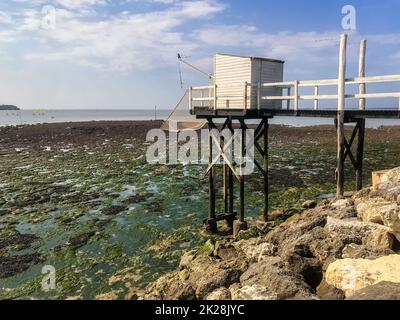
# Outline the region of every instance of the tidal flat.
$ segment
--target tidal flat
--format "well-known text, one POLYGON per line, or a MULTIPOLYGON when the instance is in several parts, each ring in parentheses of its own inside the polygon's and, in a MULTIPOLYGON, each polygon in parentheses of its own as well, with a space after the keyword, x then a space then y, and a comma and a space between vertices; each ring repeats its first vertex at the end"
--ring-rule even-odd
MULTIPOLYGON (((204 165, 152 165, 147 163, 145 134, 149 129, 161 127, 161 122, 148 121, 144 122, 100 122, 47 124, 31 126, 0 128, 0 299, 134 299, 147 284, 169 270, 175 269, 183 252, 205 242, 200 229, 208 209, 208 186, 204 165), (47 264, 56 268, 56 290, 46 292, 41 289, 42 269, 47 264)), ((280 210, 292 214, 301 212, 304 200, 320 201, 333 195, 335 188, 336 135, 333 126, 294 128, 272 125, 270 140, 270 212, 280 210)), ((370 183, 371 171, 400 166, 400 127, 383 127, 376 129, 368 129, 366 135, 364 174, 365 185, 370 183)), ((248 217, 257 217, 262 210, 262 183, 260 175, 256 173, 247 178, 246 195, 246 213, 248 217)), ((347 190, 354 190, 354 175, 349 161, 346 165, 347 190)), ((222 214, 222 200, 216 205, 222 214)))

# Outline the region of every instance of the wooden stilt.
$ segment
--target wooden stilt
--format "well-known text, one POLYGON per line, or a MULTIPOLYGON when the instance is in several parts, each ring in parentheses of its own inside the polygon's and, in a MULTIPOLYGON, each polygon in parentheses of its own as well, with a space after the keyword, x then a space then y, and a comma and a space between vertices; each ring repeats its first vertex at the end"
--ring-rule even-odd
POLYGON ((337 133, 337 168, 336 170, 337 194, 336 194, 338 198, 344 196, 344 167, 345 155, 344 132, 344 112, 338 112, 338 116, 336 121, 337 133))
POLYGON ((357 164, 356 173, 356 185, 357 191, 361 190, 363 186, 363 157, 364 151, 365 129, 365 119, 360 119, 358 122, 359 127, 358 132, 357 151, 356 160, 357 164))
MULTIPOLYGON (((228 169, 229 169, 228 165, 224 162, 223 167, 223 179, 224 197, 224 212, 227 213, 229 212, 229 190, 228 173, 228 169)), ((222 148, 224 148, 224 139, 225 138, 221 137, 223 144, 222 143, 222 148)))
POLYGON ((263 156, 264 164, 264 212, 263 217, 264 221, 268 221, 269 198, 269 182, 268 175, 269 171, 268 158, 269 151, 268 150, 268 136, 269 126, 268 119, 264 119, 264 158, 263 156))
MULTIPOLYGON (((239 220, 240 222, 244 222, 245 200, 244 202, 245 195, 244 193, 245 191, 244 187, 245 187, 244 175, 241 172, 240 179, 240 215, 239 220)), ((241 132, 242 136, 241 143, 241 153, 242 159, 245 155, 245 149, 246 133, 245 129, 244 120, 240 120, 241 128, 241 132)))
POLYGON ((344 122, 345 98, 345 90, 346 68, 346 56, 347 38, 347 34, 343 34, 341 37, 340 42, 339 66, 338 87, 338 101, 337 128, 337 170, 336 174, 337 182, 337 197, 342 197, 344 194, 344 171, 345 149, 344 122))
MULTIPOLYGON (((215 181, 215 164, 210 171, 209 174, 209 217, 206 223, 206 227, 207 231, 212 232, 217 232, 216 215, 216 204, 215 181)), ((213 160, 213 142, 212 135, 211 131, 214 127, 211 120, 208 121, 209 125, 209 131, 210 129, 209 139, 209 163, 211 164, 213 160)))

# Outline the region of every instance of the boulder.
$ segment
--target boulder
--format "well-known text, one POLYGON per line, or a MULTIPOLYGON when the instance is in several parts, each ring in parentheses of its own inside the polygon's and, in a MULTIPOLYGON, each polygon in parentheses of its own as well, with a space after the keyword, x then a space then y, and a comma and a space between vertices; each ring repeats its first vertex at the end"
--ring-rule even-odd
POLYGON ((145 293, 143 297, 144 300, 191 300, 195 299, 195 294, 194 290, 190 284, 186 281, 182 281, 179 272, 174 271, 167 274, 161 277, 147 288, 145 293))
POLYGON ((400 284, 386 281, 383 281, 378 283, 360 290, 356 292, 349 298, 346 300, 400 300, 400 284))
POLYGON ((330 285, 324 280, 323 280, 317 288, 316 291, 318 297, 323 300, 342 300, 346 297, 345 296, 344 292, 339 289, 335 288, 334 286, 330 285))
POLYGON ((398 204, 394 203, 395 204, 388 205, 383 208, 381 212, 382 222, 383 220, 384 225, 388 227, 397 239, 398 240, 400 241, 400 207, 398 204))
POLYGON ((254 238, 247 240, 242 240, 234 243, 235 248, 242 251, 246 255, 247 260, 251 263, 262 261, 265 257, 273 256, 277 250, 276 246, 266 241, 265 239, 258 237, 259 238, 254 238))
POLYGON ((302 277, 287 270, 283 267, 282 263, 278 257, 271 257, 261 262, 250 265, 249 269, 240 277, 240 287, 233 290, 231 287, 232 299, 239 298, 240 295, 259 294, 266 299, 274 299, 283 300, 290 299, 301 300, 316 299, 313 289, 306 283, 302 277))
POLYGON ((189 275, 188 282, 195 290, 196 296, 198 299, 202 299, 215 290, 221 287, 228 287, 232 284, 239 281, 240 277, 246 270, 248 266, 247 262, 238 255, 237 259, 223 260, 217 259, 205 256, 199 256, 194 259, 187 269, 189 275))
POLYGON ((389 249, 370 248, 363 245, 360 245, 352 243, 347 245, 343 248, 341 258, 346 259, 346 258, 355 259, 376 259, 383 256, 390 255, 395 253, 393 250, 389 249))
POLYGON ((222 287, 215 290, 208 295, 207 296, 205 299, 206 300, 212 300, 216 301, 227 300, 231 300, 231 293, 229 289, 224 287, 222 287))
POLYGON ((365 246, 377 249, 391 249, 393 244, 393 236, 389 228, 378 224, 360 221, 356 219, 346 219, 342 220, 328 217, 325 229, 328 234, 336 236, 343 236, 350 237, 355 239, 360 238, 365 246))
POLYGON ((381 257, 375 260, 361 259, 347 259, 337 260, 328 266, 325 276, 327 283, 339 289, 344 291, 347 298, 352 296, 357 291, 367 287, 378 283, 382 281, 387 281, 396 283, 400 283, 400 255, 392 255, 381 257))
POLYGON ((356 208, 357 212, 357 216, 362 220, 367 222, 371 222, 375 223, 382 224, 382 220, 381 213, 385 210, 385 206, 392 205, 392 202, 388 202, 388 201, 380 197, 376 197, 374 198, 364 199, 357 204, 356 208))
POLYGON ((272 292, 264 286, 255 284, 253 285, 245 285, 243 286, 239 284, 236 284, 230 287, 231 296, 232 300, 276 300, 278 299, 277 295, 272 292))
POLYGON ((331 203, 331 207, 336 210, 341 210, 345 209, 354 205, 354 204, 353 200, 349 198, 344 198, 346 199, 341 199, 335 200, 331 203))
POLYGON ((317 202, 314 200, 307 200, 302 203, 302 208, 305 209, 312 209, 316 207, 317 206, 317 202))
POLYGON ((377 185, 377 189, 380 190, 388 190, 400 186, 400 167, 386 171, 380 177, 379 182, 377 185))

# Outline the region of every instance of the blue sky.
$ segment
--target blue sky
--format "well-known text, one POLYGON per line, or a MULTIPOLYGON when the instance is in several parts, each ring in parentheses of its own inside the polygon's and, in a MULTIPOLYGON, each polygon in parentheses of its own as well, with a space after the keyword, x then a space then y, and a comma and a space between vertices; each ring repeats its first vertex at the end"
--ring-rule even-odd
MULTIPOLYGON (((356 10, 356 30, 350 32, 348 58, 349 62, 348 76, 355 76, 357 71, 358 43, 363 38, 368 39, 367 70, 368 75, 391 74, 400 74, 400 0, 325 1, 309 0, 300 1, 290 0, 280 1, 168 0, 2 0, 0 6, 0 104, 7 103, 29 108, 153 108, 155 104, 161 108, 172 108, 183 93, 179 81, 176 53, 181 52, 191 61, 212 72, 212 57, 215 52, 221 52, 277 58, 285 60, 285 76, 286 80, 303 79, 335 78, 337 73, 338 39, 342 29, 342 6, 353 5, 356 10), (49 9, 55 8, 55 24, 48 27, 44 22, 49 9)), ((183 76, 185 86, 206 84, 207 79, 184 67, 183 76)))

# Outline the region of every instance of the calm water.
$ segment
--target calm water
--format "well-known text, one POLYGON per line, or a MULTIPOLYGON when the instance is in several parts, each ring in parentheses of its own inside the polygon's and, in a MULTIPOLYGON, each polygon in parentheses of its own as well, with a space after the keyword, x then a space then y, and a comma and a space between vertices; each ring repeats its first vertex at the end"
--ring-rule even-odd
MULTIPOLYGON (((110 121, 139 120, 166 120, 172 110, 154 110, 132 109, 130 110, 31 110, 9 111, 0 111, 0 126, 10 126, 32 124, 66 122, 75 122, 98 121, 106 120, 110 121)), ((273 124, 281 124, 293 126, 333 125, 333 119, 319 118, 276 117, 270 122, 273 124)), ((400 125, 400 119, 375 119, 366 121, 369 128, 375 128, 384 125, 400 125)))

